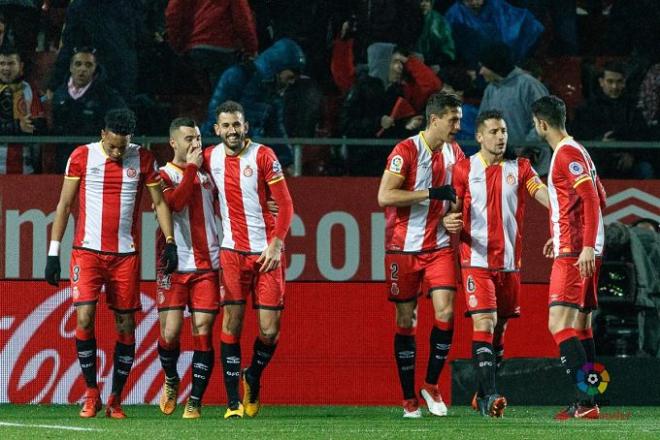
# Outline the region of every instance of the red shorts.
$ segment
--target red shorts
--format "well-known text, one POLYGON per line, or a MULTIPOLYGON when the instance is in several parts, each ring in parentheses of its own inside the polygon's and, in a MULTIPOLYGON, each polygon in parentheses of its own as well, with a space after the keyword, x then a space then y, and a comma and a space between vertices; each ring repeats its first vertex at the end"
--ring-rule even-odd
POLYGON ((138 254, 124 255, 105 254, 81 249, 72 249, 70 264, 70 276, 72 288, 73 305, 93 304, 97 302, 101 290, 104 285, 108 307, 119 312, 129 312, 141 310, 139 282, 140 282, 139 258, 138 254))
POLYGON ((554 260, 551 273, 549 289, 549 306, 560 305, 577 308, 585 312, 597 309, 598 305, 597 296, 597 289, 598 279, 601 263, 601 258, 596 258, 595 272, 590 278, 581 278, 578 267, 573 265, 578 261, 578 257, 561 257, 554 260))
POLYGON ((453 248, 447 247, 435 251, 415 254, 411 253, 385 253, 385 266, 386 278, 389 300, 395 302, 407 302, 415 300, 425 288, 430 295, 431 290, 439 289, 456 290, 455 260, 453 248))
POLYGON ((285 285, 284 268, 284 255, 282 255, 281 264, 277 269, 264 273, 259 272, 260 265, 256 262, 260 255, 246 254, 230 250, 222 249, 220 253, 220 261, 221 265, 220 276, 221 288, 220 286, 221 305, 232 304, 246 304, 248 295, 252 295, 252 303, 254 308, 280 310, 284 309, 284 289, 285 285))
POLYGON ((160 269, 157 275, 157 294, 158 312, 175 309, 185 310, 186 304, 191 312, 198 312, 217 313, 219 308, 219 291, 218 272, 214 271, 183 273, 174 273, 167 275, 160 269))
POLYGON ((520 316, 519 294, 520 290, 520 273, 498 271, 480 268, 463 268, 461 272, 468 315, 497 312, 497 316, 503 318, 511 318, 520 316))

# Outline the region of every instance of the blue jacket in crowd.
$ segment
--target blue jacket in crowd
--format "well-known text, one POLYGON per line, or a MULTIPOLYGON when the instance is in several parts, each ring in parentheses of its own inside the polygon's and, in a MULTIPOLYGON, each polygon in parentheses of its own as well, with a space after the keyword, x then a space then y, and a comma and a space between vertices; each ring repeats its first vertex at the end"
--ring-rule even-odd
MULTIPOLYGON (((282 94, 277 91, 277 74, 287 69, 298 72, 305 66, 305 57, 300 46, 291 39, 285 38, 279 40, 257 57, 252 64, 240 64, 232 66, 223 73, 215 88, 208 107, 208 118, 202 128, 203 134, 214 135, 213 126, 216 121, 216 109, 222 103, 228 100, 238 101, 244 108, 245 118, 249 124, 250 134, 253 137, 286 137, 287 133, 284 125, 284 100, 282 94)), ((291 165, 293 159, 291 149, 288 145, 271 145, 283 166, 291 165)))

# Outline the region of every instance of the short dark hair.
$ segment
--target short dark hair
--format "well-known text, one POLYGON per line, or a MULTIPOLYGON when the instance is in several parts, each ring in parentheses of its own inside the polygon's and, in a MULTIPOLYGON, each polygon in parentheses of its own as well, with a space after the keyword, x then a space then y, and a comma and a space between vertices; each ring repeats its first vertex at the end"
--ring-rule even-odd
POLYGON ((13 55, 17 55, 20 61, 21 60, 22 61, 21 55, 18 49, 14 46, 10 44, 7 45, 0 48, 0 56, 3 56, 8 57, 13 55))
POLYGON ((96 49, 90 46, 81 46, 79 47, 74 47, 73 50, 72 58, 77 54, 81 53, 85 53, 93 55, 96 59, 96 49))
POLYGON ((623 64, 617 61, 610 61, 606 63, 605 63, 602 69, 600 76, 600 78, 603 78, 606 70, 607 71, 622 74, 620 75, 626 76, 625 67, 623 64))
POLYGON ((113 133, 126 136, 134 133, 136 126, 136 117, 134 112, 127 108, 122 108, 120 109, 113 109, 108 111, 105 116, 105 130, 113 132, 113 133))
POLYGON ((500 110, 489 109, 479 113, 475 121, 475 125, 477 132, 483 124, 488 120, 493 119, 500 120, 504 120, 503 114, 500 110))
POLYGON ((461 107, 462 103, 461 99, 457 95, 443 92, 439 92, 432 95, 428 100, 426 104, 425 114, 427 122, 430 121, 431 115, 434 114, 439 117, 443 116, 448 109, 461 107))
POLYGON ((564 102, 558 97, 553 95, 549 95, 540 98, 532 104, 532 114, 539 119, 543 120, 551 126, 560 129, 565 129, 566 119, 566 107, 564 102))
POLYGON ((170 136, 177 130, 181 127, 188 127, 193 128, 198 127, 197 123, 193 118, 184 116, 185 117, 178 117, 173 120, 172 121, 169 127, 170 136))
POLYGON ((220 104, 216 109, 216 120, 221 113, 241 113, 242 115, 246 114, 244 112, 243 106, 237 102, 229 100, 220 104))

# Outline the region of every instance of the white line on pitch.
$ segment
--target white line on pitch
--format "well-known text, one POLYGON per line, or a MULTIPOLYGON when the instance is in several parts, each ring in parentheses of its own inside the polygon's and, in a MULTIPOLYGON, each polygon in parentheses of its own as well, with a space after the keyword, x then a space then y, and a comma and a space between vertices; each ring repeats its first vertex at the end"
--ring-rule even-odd
POLYGON ((104 431, 101 429, 89 428, 81 427, 67 426, 57 425, 35 424, 14 423, 10 422, 0 422, 0 426, 20 427, 31 428, 56 429, 74 431, 104 431))

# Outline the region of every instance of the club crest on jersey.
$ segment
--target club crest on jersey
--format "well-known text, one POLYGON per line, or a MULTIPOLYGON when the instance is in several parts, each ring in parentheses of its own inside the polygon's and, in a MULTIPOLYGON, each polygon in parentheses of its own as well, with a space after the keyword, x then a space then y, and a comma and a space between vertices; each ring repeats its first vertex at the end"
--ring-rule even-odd
POLYGON ((157 283, 159 288, 163 289, 168 290, 171 288, 171 274, 167 274, 163 273, 159 276, 158 281, 157 283))
POLYGON ((569 165, 569 171, 574 175, 578 176, 584 173, 584 169, 582 165, 580 163, 576 162, 571 162, 569 165))
POLYGON ((74 301, 78 299, 80 294, 77 286, 74 286, 72 290, 72 297, 74 301))
POLYGON ((392 159, 390 163, 389 171, 396 173, 400 173, 402 169, 403 165, 403 158, 399 155, 395 155, 392 159))
POLYGON ((246 177, 250 177, 252 176, 254 172, 252 168, 248 165, 247 165, 243 171, 243 175, 246 177))
POLYGON ((516 183, 516 179, 514 175, 512 174, 508 174, 506 178, 506 182, 510 185, 514 185, 516 183))
POLYGON ((200 182, 203 188, 207 189, 205 190, 210 190, 211 188, 211 183, 209 178, 205 175, 200 175, 200 182))
POLYGON ((137 175, 137 171, 135 168, 129 167, 128 169, 127 167, 126 173, 127 177, 131 178, 135 178, 137 175))
POLYGON ((398 283, 392 283, 390 290, 391 295, 395 296, 399 294, 400 292, 400 290, 397 284, 398 283))
POLYGON ((476 284, 472 276, 470 275, 468 275, 466 282, 466 289, 468 293, 474 293, 476 290, 476 284))
POLYGON ((475 295, 473 294, 469 296, 468 303, 471 308, 473 308, 477 307, 478 303, 478 301, 475 295))

